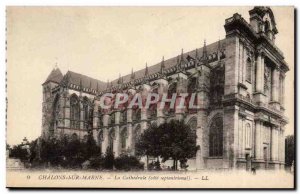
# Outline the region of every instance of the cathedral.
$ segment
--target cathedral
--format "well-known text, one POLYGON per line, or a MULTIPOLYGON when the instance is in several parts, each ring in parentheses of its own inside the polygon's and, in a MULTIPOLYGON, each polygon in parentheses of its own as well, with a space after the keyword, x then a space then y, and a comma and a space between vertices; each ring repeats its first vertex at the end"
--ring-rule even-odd
MULTIPOLYGON (((151 66, 147 66, 143 69, 118 78, 110 82, 104 82, 69 70, 64 76, 58 68, 54 68, 43 84, 42 138, 47 139, 52 137, 59 138, 65 136, 83 141, 91 133, 103 154, 110 148, 116 157, 125 152, 135 155, 135 144, 142 133, 150 127, 176 119, 183 120, 197 135, 196 143, 200 148, 194 158, 188 160, 189 169, 247 169, 251 168, 262 169, 284 169, 284 132, 287 119, 284 115, 285 74, 289 69, 282 52, 276 45, 276 36, 278 32, 274 15, 270 7, 255 7, 249 11, 250 18, 249 23, 238 13, 225 20, 224 26, 226 34, 225 38, 208 45, 204 42, 203 47, 187 52, 183 52, 174 58, 164 59, 159 63, 151 66), (120 93, 133 94, 139 93, 143 94, 154 93, 159 95, 177 93, 177 98, 181 98, 180 93, 196 93, 195 103, 199 106, 195 109, 179 109, 158 108, 157 104, 151 105, 149 109, 122 106, 104 111, 100 106, 100 97, 108 93, 116 94, 120 93)), ((110 100, 114 101, 114 95, 110 100)))

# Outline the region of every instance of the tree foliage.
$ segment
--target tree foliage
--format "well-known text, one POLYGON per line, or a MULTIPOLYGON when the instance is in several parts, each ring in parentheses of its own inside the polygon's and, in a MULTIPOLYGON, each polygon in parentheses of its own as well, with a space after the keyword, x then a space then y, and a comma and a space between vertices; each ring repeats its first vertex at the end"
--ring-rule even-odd
POLYGON ((286 137, 285 142, 286 143, 285 150, 286 150, 285 153, 285 162, 287 166, 291 166, 293 162, 295 159, 295 154, 294 152, 295 148, 294 135, 290 135, 286 137))
POLYGON ((16 145, 11 148, 10 147, 9 145, 9 152, 10 150, 9 157, 21 159, 20 160, 23 162, 27 161, 28 159, 29 154, 27 150, 23 148, 23 145, 22 144, 16 145))
POLYGON ((132 170, 140 170, 144 169, 144 164, 139 161, 136 157, 125 154, 121 154, 120 156, 115 159, 114 163, 117 170, 123 170, 127 171, 132 170))
MULTIPOLYGON (((196 153, 200 146, 196 146, 196 134, 191 130, 189 126, 182 121, 172 120, 171 122, 163 124, 157 127, 155 126, 151 127, 144 132, 141 137, 136 146, 137 154, 141 156, 147 156, 162 157, 163 162, 170 159, 173 159, 174 163, 173 167, 176 171, 177 167, 177 162, 179 161, 183 164, 190 158, 195 157, 196 153)), ((181 166, 184 167, 184 165, 181 166)))

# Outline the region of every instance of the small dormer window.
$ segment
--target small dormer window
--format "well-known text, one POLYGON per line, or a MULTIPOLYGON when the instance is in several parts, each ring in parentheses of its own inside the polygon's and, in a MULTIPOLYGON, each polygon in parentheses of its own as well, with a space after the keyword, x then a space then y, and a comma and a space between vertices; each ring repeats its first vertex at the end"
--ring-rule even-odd
POLYGON ((246 82, 247 80, 250 84, 252 80, 252 64, 250 58, 247 59, 246 68, 246 82))

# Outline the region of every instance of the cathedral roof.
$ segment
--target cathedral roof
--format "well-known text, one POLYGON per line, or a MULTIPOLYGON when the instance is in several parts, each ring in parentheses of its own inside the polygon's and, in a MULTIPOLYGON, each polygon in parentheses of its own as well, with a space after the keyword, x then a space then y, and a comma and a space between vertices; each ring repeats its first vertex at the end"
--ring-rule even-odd
POLYGON ((46 80, 43 84, 45 84, 49 82, 51 82, 60 83, 63 78, 63 74, 61 72, 59 68, 54 68, 49 75, 46 80))
MULTIPOLYGON (((44 84, 47 82, 52 81, 56 83, 60 83, 67 82, 69 86, 79 90, 81 86, 83 90, 84 89, 90 89, 95 91, 93 92, 100 91, 104 91, 109 86, 105 82, 72 71, 68 71, 64 76, 58 68, 54 68, 50 74, 44 84)), ((163 61, 164 69, 168 69, 177 65, 178 65, 178 62, 187 61, 187 58, 191 57, 194 58, 201 58, 203 55, 203 48, 207 48, 206 49, 207 56, 218 52, 218 49, 222 49, 226 39, 224 39, 215 42, 202 48, 183 53, 183 52, 177 56, 163 61)), ((120 79, 124 83, 130 82, 132 78, 132 74, 134 73, 134 79, 137 79, 145 77, 146 70, 148 73, 146 74, 150 75, 161 71, 161 61, 159 63, 145 68, 132 73, 121 77, 115 80, 110 83, 110 87, 120 84, 120 79)))
MULTIPOLYGON (((188 56, 195 58, 196 54, 196 49, 191 51, 183 53, 181 57, 180 55, 166 60, 164 62, 165 69, 176 66, 179 58, 183 57, 184 60, 186 60, 188 56)), ((161 62, 159 62, 159 63, 152 66, 148 66, 147 68, 142 69, 135 72, 135 79, 142 78, 145 76, 145 71, 147 70, 149 75, 160 72, 161 64, 161 62)), ((223 45, 225 43, 226 39, 222 39, 224 40, 217 41, 211 44, 206 46, 206 50, 208 55, 218 51, 219 44, 221 44, 221 48, 223 48, 222 44, 223 45)), ((131 74, 129 74, 122 77, 123 83, 129 82, 131 79, 131 74)), ((203 49, 204 47, 197 49, 197 53, 198 57, 202 58, 203 49)), ((113 81, 112 82, 113 85, 118 85, 118 81, 120 78, 113 81)))
POLYGON ((68 83, 71 84, 73 84, 80 87, 80 86, 83 88, 88 88, 97 91, 97 90, 100 91, 105 89, 106 87, 106 83, 102 81, 89 77, 88 76, 77 73, 70 71, 68 71, 65 75, 64 77, 68 79, 68 83))

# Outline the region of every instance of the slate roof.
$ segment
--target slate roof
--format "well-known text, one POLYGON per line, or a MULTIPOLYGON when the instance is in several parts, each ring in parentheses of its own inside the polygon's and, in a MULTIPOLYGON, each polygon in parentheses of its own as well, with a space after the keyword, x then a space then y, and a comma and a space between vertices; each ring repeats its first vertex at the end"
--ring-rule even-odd
MULTIPOLYGON (((72 88, 79 89, 80 85, 84 89, 91 89, 94 94, 97 90, 99 91, 103 91, 107 89, 107 83, 100 80, 95 79, 79 73, 68 71, 64 76, 58 68, 54 68, 50 74, 44 84, 50 81, 52 81, 56 83, 60 83, 63 79, 68 79, 68 83, 72 88)), ((178 56, 165 60, 164 61, 165 70, 166 70, 177 65, 178 61, 182 57, 185 62, 188 56, 196 59, 196 48, 195 50, 180 54, 178 56)), ((219 48, 223 50, 226 39, 223 39, 206 46, 207 56, 212 54, 216 54, 219 48)), ((148 73, 149 75, 160 72, 161 66, 161 62, 152 66, 148 66, 148 73)), ((145 75, 146 68, 134 72, 136 79, 143 78, 145 75)), ((131 82, 131 74, 129 74, 121 77, 123 83, 131 82)), ((198 49, 197 51, 198 58, 201 58, 203 54, 203 47, 198 49)), ((110 87, 118 85, 119 78, 112 81, 109 85, 110 87)))
MULTIPOLYGON (((218 51, 219 43, 222 50, 224 48, 224 44, 226 41, 226 39, 224 39, 215 42, 211 44, 206 46, 207 54, 209 55, 217 52, 218 51)), ((171 67, 176 66, 178 58, 178 57, 182 57, 180 53, 178 56, 165 60, 164 61, 165 70, 171 67)), ((148 74, 150 75, 159 72, 161 67, 161 62, 159 62, 159 63, 152 66, 148 66, 148 74)), ((135 79, 142 78, 144 77, 146 68, 139 70, 134 72, 135 74, 135 79)), ((185 59, 189 56, 195 58, 196 54, 196 49, 185 53, 183 53, 183 58, 185 59)), ((121 78, 123 81, 123 83, 129 82, 131 77, 131 74, 127 74, 129 75, 122 76, 121 78)), ((199 58, 202 57, 203 51, 203 47, 198 49, 197 50, 198 56, 199 58)), ((118 82, 119 78, 112 81, 113 86, 118 85, 118 82)))
POLYGON ((102 91, 102 90, 106 89, 107 83, 103 82, 103 81, 92 78, 85 75, 84 75, 70 71, 68 71, 65 75, 64 77, 67 77, 69 80, 69 84, 73 84, 77 86, 81 86, 80 85, 84 88, 88 88, 97 91, 97 86, 98 88, 98 91, 102 91), (97 85, 98 82, 98 86, 97 85))
POLYGON ((45 84, 49 82, 51 82, 60 83, 63 78, 63 74, 61 72, 59 68, 54 68, 49 75, 46 80, 43 84, 45 84))

